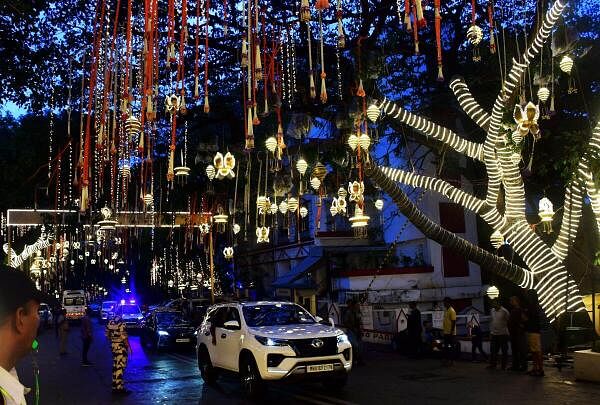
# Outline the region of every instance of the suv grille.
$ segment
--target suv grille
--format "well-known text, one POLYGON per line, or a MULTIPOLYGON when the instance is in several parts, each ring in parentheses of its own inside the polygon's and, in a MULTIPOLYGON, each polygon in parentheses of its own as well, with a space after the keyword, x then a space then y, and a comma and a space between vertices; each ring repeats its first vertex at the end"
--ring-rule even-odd
POLYGON ((337 354, 337 337, 332 337, 315 338, 303 339, 290 339, 289 342, 298 357, 313 357, 333 355, 337 354), (324 344, 320 347, 313 346, 313 340, 321 340, 324 344))

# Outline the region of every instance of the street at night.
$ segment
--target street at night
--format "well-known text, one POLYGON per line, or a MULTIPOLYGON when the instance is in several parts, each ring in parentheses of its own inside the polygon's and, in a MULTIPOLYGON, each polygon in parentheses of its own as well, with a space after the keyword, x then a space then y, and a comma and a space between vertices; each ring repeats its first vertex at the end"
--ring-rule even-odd
MULTIPOLYGON (((269 387, 265 397, 253 402, 244 399, 236 376, 223 376, 214 387, 208 386, 201 381, 193 351, 157 352, 142 349, 136 336, 130 337, 133 352, 127 367, 125 382, 131 393, 125 397, 117 397, 111 394, 111 355, 104 333, 104 327, 94 322, 94 338, 89 358, 93 365, 88 367, 81 366, 81 341, 77 325, 71 328, 67 356, 59 356, 57 340, 53 330, 45 331, 40 338, 40 349, 37 357, 40 370, 40 404, 189 404, 248 404, 253 403, 286 404, 354 404, 377 405, 414 403, 425 404, 471 403, 490 404, 572 404, 583 405, 600 403, 600 385, 575 381, 572 369, 567 367, 559 371, 547 361, 546 377, 542 379, 506 371, 490 371, 485 369, 486 364, 459 360, 451 367, 443 367, 437 359, 410 360, 393 352, 386 346, 369 345, 364 366, 357 367, 351 372, 348 384, 339 394, 328 392, 318 384, 276 384, 269 387)), ((19 369, 20 378, 26 386, 33 387, 31 362, 26 358, 19 369)))

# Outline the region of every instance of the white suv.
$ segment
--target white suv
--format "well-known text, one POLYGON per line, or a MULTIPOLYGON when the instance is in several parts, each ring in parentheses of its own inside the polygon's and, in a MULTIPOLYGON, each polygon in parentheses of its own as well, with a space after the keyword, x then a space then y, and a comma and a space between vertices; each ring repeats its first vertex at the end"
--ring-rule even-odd
POLYGON ((331 325, 318 324, 319 318, 315 318, 300 306, 289 302, 246 302, 221 304, 210 307, 204 320, 198 331, 197 346, 198 364, 202 378, 208 384, 214 383, 221 369, 239 373, 240 381, 245 394, 251 397, 260 394, 263 389, 265 380, 278 380, 298 378, 307 379, 316 378, 332 389, 338 389, 344 386, 352 366, 352 348, 347 336, 339 329, 331 325))

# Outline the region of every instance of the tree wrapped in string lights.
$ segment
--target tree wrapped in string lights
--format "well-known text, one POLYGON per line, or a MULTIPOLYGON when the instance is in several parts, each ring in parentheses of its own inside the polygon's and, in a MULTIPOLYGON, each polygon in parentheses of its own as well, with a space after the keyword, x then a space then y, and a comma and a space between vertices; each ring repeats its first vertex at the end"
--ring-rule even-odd
POLYGON ((454 77, 449 84, 463 111, 487 134, 483 142, 476 142, 463 138, 456 133, 408 111, 385 99, 377 106, 390 117, 398 120, 424 135, 432 138, 468 157, 485 165, 488 177, 487 193, 485 199, 481 199, 437 178, 373 164, 367 167, 365 173, 386 192, 390 195, 403 214, 428 237, 452 249, 485 268, 523 287, 537 290, 541 305, 551 321, 566 311, 585 311, 578 286, 564 265, 571 243, 575 238, 582 214, 582 202, 585 196, 589 197, 597 225, 600 230, 600 194, 596 187, 590 165, 600 154, 600 122, 594 128, 586 153, 581 157, 575 176, 567 185, 562 223, 556 240, 549 246, 532 228, 526 219, 524 182, 519 169, 520 160, 515 160, 509 132, 503 126, 503 115, 512 108, 510 104, 529 65, 540 52, 569 0, 556 0, 547 13, 533 40, 518 61, 514 60, 511 68, 493 105, 491 113, 484 110, 474 98, 462 77, 454 77), (521 257, 527 267, 521 267, 482 249, 438 225, 421 212, 400 188, 398 183, 433 191, 477 214, 496 231, 509 241, 514 252, 521 257), (502 191, 505 200, 499 199, 502 191))

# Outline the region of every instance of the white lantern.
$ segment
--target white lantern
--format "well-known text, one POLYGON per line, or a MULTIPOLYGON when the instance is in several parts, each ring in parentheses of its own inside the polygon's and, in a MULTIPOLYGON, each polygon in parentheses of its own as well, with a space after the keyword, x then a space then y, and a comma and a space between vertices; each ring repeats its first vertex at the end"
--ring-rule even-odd
POLYGON ((228 217, 228 215, 226 214, 221 213, 219 214, 214 215, 213 219, 215 223, 222 224, 227 223, 228 217))
POLYGON ((510 158, 513 164, 520 164, 522 158, 520 153, 516 152, 514 152, 511 156, 510 158))
POLYGON ((174 281, 173 280, 169 280, 168 282, 168 286, 169 288, 173 288, 174 284, 174 281))
POLYGON ((573 59, 568 55, 564 55, 561 60, 559 64, 559 68, 565 73, 570 74, 574 63, 573 59))
POLYGON ((225 247, 223 250, 223 254, 225 258, 225 259, 230 260, 232 259, 234 254, 234 250, 233 247, 225 247))
POLYGON ((144 195, 143 199, 145 204, 148 206, 152 205, 154 200, 153 197, 154 196, 150 193, 148 193, 144 195))
MULTIPOLYGON (((258 196, 257 199, 257 207, 259 210, 259 211, 269 208, 267 205, 267 198, 264 196, 258 196)), ((270 206, 270 204, 268 205, 270 206)))
POLYGON ((284 199, 279 205, 279 210, 282 214, 286 214, 288 210, 288 205, 286 201, 284 199))
POLYGON ((491 234, 490 238, 490 242, 495 249, 498 249, 504 242, 504 238, 502 234, 497 230, 496 230, 491 234))
POLYGON ((241 229, 239 224, 235 223, 232 228, 234 234, 238 234, 239 233, 241 229))
POLYGON ((354 134, 353 134, 351 135, 350 135, 347 142, 348 142, 348 144, 353 151, 356 150, 357 147, 359 142, 359 138, 354 134))
POLYGON ((338 190, 338 197, 346 198, 348 193, 344 187, 340 187, 338 190))
POLYGON ((539 215, 541 219, 542 222, 552 222, 554 213, 553 206, 552 202, 546 197, 543 197, 539 202, 538 206, 539 208, 539 215))
POLYGON ((303 175, 306 173, 308 166, 307 162, 302 158, 301 158, 297 161, 296 166, 296 168, 301 175, 303 175))
POLYGON ((367 115, 368 119, 372 122, 376 122, 379 119, 380 115, 380 110, 377 106, 377 105, 373 103, 367 109, 367 115))
POLYGON ((543 86, 539 88, 537 93, 538 99, 542 102, 546 102, 548 99, 550 95, 550 91, 547 87, 543 86))
POLYGON ((334 197, 332 204, 330 208, 330 212, 332 216, 336 216, 338 213, 337 203, 335 202, 337 201, 334 197))
POLYGON ((361 207, 357 204, 355 209, 355 213, 354 216, 349 218, 350 223, 352 228, 364 227, 368 225, 368 220, 369 222, 370 217, 363 214, 363 211, 361 207))
POLYGON ((495 299, 499 297, 500 293, 499 289, 495 286, 492 285, 487 288, 486 295, 491 299, 495 299))
POLYGON ((276 214, 278 210, 278 207, 276 203, 271 203, 269 209, 271 214, 276 214))
POLYGON ((382 199, 377 199, 374 204, 377 210, 381 211, 383 209, 384 205, 384 203, 382 199))
POLYGON ((483 37, 483 33, 481 28, 480 27, 476 25, 472 25, 467 31, 466 35, 469 42, 474 46, 478 45, 481 41, 483 37))
POLYGON ((306 207, 301 207, 300 210, 300 215, 303 219, 304 218, 308 215, 308 211, 306 207))
POLYGON ((362 133, 358 139, 359 144, 361 148, 362 149, 366 151, 369 149, 371 142, 371 140, 367 133, 362 133))
POLYGON ((512 133, 512 139, 515 144, 518 145, 523 141, 523 137, 519 130, 517 130, 512 133))
POLYGON ((321 181, 316 177, 313 177, 310 181, 310 183, 313 188, 313 189, 317 190, 319 189, 321 185, 321 181))
POLYGON ((289 211, 293 213, 298 209, 299 203, 297 199, 293 197, 290 197, 287 201, 289 211))
POLYGON ((209 180, 213 180, 214 179, 216 174, 216 170, 214 166, 212 165, 208 165, 205 170, 209 180))
POLYGON ((274 153, 277 147, 277 141, 275 137, 271 136, 272 137, 267 138, 265 142, 265 145, 268 150, 272 153, 274 153))

